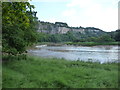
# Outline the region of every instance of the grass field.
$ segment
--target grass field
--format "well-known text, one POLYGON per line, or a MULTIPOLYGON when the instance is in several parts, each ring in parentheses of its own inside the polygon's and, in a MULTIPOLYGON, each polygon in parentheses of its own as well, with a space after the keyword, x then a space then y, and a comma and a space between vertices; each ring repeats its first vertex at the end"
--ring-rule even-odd
POLYGON ((3 72, 3 88, 117 88, 118 86, 118 65, 115 63, 100 64, 96 62, 97 63, 78 61, 69 61, 62 59, 61 59, 51 58, 53 59, 36 57, 27 56, 27 60, 19 58, 20 59, 16 60, 18 58, 14 57, 9 58, 9 61, 4 61, 4 60, 8 59, 8 57, 3 57, 3 67, 2 66, 3 72))

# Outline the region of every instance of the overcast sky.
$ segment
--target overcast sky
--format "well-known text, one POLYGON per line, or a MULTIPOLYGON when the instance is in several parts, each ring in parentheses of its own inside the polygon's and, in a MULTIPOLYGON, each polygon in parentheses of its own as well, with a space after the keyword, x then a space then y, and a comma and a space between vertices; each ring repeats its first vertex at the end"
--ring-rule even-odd
POLYGON ((34 0, 34 2, 32 1, 30 1, 31 4, 35 6, 35 11, 37 11, 37 17, 38 17, 40 21, 45 21, 54 23, 57 22, 66 22, 69 26, 78 27, 80 26, 85 27, 94 27, 99 28, 105 31, 114 31, 118 29, 118 1, 120 0, 34 0))

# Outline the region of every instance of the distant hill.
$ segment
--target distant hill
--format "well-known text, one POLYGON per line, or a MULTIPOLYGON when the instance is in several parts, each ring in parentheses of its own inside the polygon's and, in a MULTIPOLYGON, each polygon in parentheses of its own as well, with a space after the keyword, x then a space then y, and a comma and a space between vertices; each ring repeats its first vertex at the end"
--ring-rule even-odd
POLYGON ((96 33, 101 32, 105 32, 101 30, 101 29, 93 27, 86 27, 86 28, 79 26, 81 27, 71 27, 66 24, 68 23, 59 22, 55 22, 55 24, 53 23, 45 22, 41 21, 40 23, 39 21, 38 32, 43 32, 53 34, 58 34, 56 33, 63 34, 64 34, 68 32, 69 31, 73 31, 77 32, 84 33, 88 31, 89 32, 94 32, 96 33))
POLYGON ((73 36, 77 36, 79 38, 93 36, 95 37, 100 36, 104 34, 106 34, 106 32, 98 28, 92 27, 86 27, 86 28, 79 26, 81 27, 71 27, 66 24, 68 23, 58 22, 53 23, 45 22, 41 22, 43 21, 39 22, 38 28, 38 32, 42 32, 50 34, 65 34, 69 32, 71 32, 75 35, 73 36))
POLYGON ((83 26, 77 27, 71 27, 67 25, 69 24, 62 22, 57 22, 53 23, 47 22, 39 21, 38 28, 38 33, 41 32, 39 38, 40 36, 39 41, 42 42, 64 42, 68 41, 79 42, 91 41, 95 42, 102 41, 100 42, 115 41, 120 41, 119 38, 120 35, 118 33, 120 30, 117 30, 113 32, 106 32, 98 28, 92 27, 81 27, 83 26))

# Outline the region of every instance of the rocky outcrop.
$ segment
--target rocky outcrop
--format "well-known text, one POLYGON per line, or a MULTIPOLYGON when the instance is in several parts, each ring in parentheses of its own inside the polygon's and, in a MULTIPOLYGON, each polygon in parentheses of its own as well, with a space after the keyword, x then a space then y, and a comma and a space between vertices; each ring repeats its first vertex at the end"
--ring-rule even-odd
POLYGON ((39 22, 38 32, 42 32, 52 34, 65 34, 69 31, 76 32, 82 33, 80 34, 92 33, 96 34, 100 32, 104 32, 103 31, 97 28, 91 27, 86 27, 86 28, 79 26, 81 27, 70 27, 65 23, 61 22, 57 22, 54 24, 55 23, 43 22, 39 22))

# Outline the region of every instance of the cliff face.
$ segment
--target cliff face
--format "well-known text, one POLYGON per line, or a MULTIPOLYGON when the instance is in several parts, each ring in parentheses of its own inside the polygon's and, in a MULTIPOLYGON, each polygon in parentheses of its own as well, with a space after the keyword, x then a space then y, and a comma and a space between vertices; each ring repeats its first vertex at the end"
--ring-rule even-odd
POLYGON ((42 32, 52 34, 58 34, 56 33, 60 34, 64 34, 68 32, 69 30, 70 32, 70 28, 69 28, 65 26, 62 25, 64 24, 60 24, 56 23, 58 24, 49 23, 41 22, 39 23, 38 32, 42 32))
POLYGON ((54 25, 54 23, 44 22, 39 22, 38 32, 42 32, 52 34, 65 34, 69 31, 83 34, 87 34, 90 33, 98 35, 96 34, 100 33, 104 33, 105 32, 97 28, 91 27, 83 28, 85 27, 70 27, 65 23, 60 22, 56 22, 54 25))

